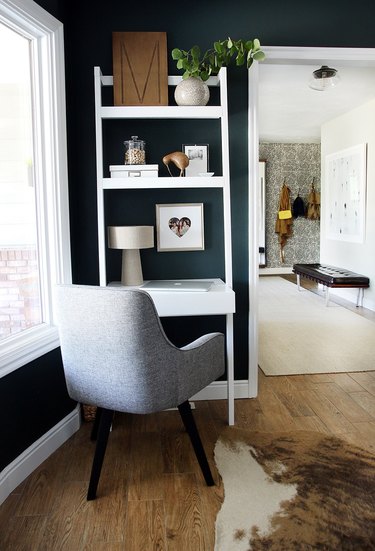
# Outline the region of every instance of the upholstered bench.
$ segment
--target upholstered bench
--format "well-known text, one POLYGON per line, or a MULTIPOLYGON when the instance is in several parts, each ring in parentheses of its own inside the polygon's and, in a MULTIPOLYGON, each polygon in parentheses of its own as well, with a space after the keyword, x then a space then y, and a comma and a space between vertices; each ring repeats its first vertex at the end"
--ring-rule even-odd
POLYGON ((326 304, 328 307, 329 299, 329 288, 358 288, 357 306, 363 305, 364 289, 369 287, 369 278, 348 270, 339 268, 333 266, 316 263, 317 264, 293 264, 293 271, 297 276, 297 283, 299 291, 300 289, 300 278, 301 276, 317 282, 321 284, 325 287, 326 295, 326 304))

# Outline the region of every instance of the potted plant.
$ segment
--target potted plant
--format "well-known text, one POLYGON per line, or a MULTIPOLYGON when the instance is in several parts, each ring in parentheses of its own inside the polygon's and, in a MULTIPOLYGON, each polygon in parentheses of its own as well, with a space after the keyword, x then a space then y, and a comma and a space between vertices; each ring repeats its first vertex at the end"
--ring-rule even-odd
POLYGON ((261 48, 260 42, 257 38, 253 40, 232 40, 229 36, 228 39, 221 41, 216 41, 212 47, 202 54, 201 49, 196 45, 189 50, 183 50, 176 48, 172 50, 172 57, 177 63, 177 68, 183 70, 182 81, 176 88, 175 95, 177 105, 206 105, 209 98, 209 92, 208 87, 204 82, 212 75, 216 75, 223 66, 228 66, 233 60, 237 66, 247 65, 245 67, 250 68, 254 60, 261 61, 266 57, 261 48))

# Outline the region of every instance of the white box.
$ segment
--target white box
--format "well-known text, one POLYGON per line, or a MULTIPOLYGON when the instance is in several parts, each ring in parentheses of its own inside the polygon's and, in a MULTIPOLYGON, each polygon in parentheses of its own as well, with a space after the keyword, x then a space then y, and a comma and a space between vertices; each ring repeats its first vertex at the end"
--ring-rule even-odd
POLYGON ((110 169, 111 178, 116 178, 139 177, 158 177, 158 167, 157 163, 152 165, 112 165, 109 167, 110 169))

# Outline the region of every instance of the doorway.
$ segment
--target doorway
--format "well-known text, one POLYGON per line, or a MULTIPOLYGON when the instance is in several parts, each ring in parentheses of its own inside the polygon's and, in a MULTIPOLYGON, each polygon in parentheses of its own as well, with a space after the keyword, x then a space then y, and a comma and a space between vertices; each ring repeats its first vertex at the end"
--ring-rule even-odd
MULTIPOLYGON (((293 86, 291 79, 286 79, 286 68, 291 71, 296 68, 296 73, 300 73, 303 66, 307 66, 311 72, 322 65, 331 65, 353 72, 370 71, 373 75, 375 64, 375 49, 304 48, 282 47, 265 47, 266 59, 261 65, 249 72, 249 302, 249 396, 256 396, 257 390, 258 346, 258 283, 259 279, 258 256, 258 242, 257 235, 259 222, 257 208, 259 199, 258 180, 259 141, 262 137, 262 127, 264 123, 260 117, 263 99, 268 100, 269 104, 269 110, 276 109, 279 104, 264 96, 260 98, 259 94, 262 89, 262 71, 264 66, 270 75, 278 75, 274 87, 274 94, 278 94, 278 103, 283 89, 288 94, 287 89, 289 85, 293 86), (280 78, 283 73, 285 78, 280 78)), ((302 118, 301 113, 307 112, 312 115, 313 123, 317 116, 311 105, 299 105, 301 116, 293 118, 289 115, 289 121, 301 122, 302 118)), ((279 109, 278 118, 272 117, 275 125, 279 118, 288 117, 287 107, 285 104, 283 109, 279 109)), ((281 135, 286 139, 285 124, 281 135)), ((354 100, 359 94, 353 94, 354 100)), ((299 107, 294 99, 294 106, 299 107)), ((358 92, 358 81, 355 88, 358 92)), ((327 118, 333 117, 332 112, 327 118)), ((302 132, 301 128, 294 131, 302 132)), ((366 101, 362 95, 361 100, 366 101)), ((346 105, 345 109, 351 108, 346 105)))

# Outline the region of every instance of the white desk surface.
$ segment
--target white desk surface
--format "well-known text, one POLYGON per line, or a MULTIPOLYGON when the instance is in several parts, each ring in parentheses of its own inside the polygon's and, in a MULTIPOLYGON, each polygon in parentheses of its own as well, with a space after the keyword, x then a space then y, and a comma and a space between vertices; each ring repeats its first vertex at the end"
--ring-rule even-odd
MULTIPOLYGON (((207 291, 159 291, 144 289, 152 298, 160 317, 175 316, 215 315, 223 315, 235 313, 235 294, 233 290, 220 279, 208 278, 214 282, 211 288, 207 291)), ((122 284, 115 282, 109 285, 117 286, 122 284)), ((207 279, 198 279, 197 281, 207 281, 207 279)), ((178 282, 183 280, 174 280, 178 282)))
POLYGON ((213 279, 214 283, 208 291, 162 291, 146 290, 153 299, 160 317, 171 316, 217 315, 235 313, 235 292, 220 279, 213 279))

